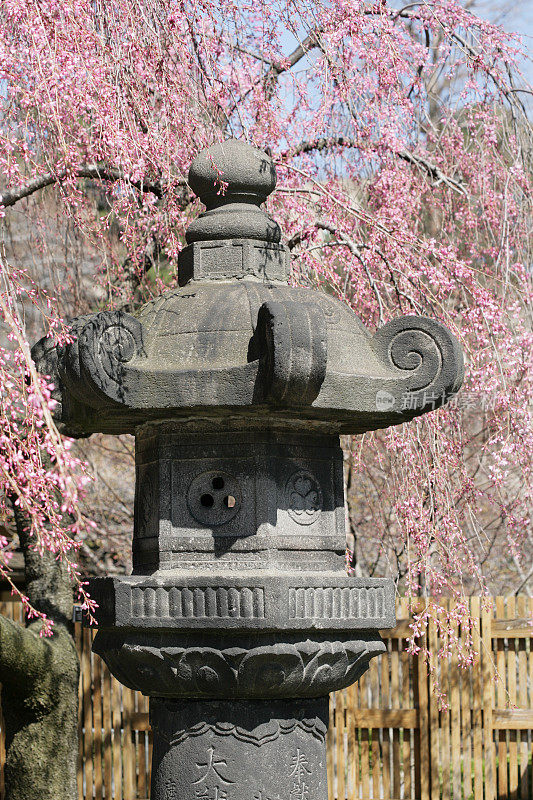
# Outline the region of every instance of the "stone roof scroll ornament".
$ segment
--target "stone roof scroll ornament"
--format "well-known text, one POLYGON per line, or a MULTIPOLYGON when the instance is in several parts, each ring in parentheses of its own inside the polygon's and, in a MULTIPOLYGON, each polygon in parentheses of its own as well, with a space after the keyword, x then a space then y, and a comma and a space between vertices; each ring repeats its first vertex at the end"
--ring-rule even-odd
POLYGON ((460 387, 464 370, 460 346, 447 328, 434 320, 413 316, 396 319, 371 334, 347 306, 324 293, 288 286, 289 254, 277 223, 260 207, 277 183, 272 158, 249 144, 231 139, 200 153, 190 166, 189 183, 207 208, 189 227, 178 267, 179 287, 146 304, 135 314, 108 311, 72 321, 72 343, 59 347, 46 338, 33 347, 35 362, 56 383, 57 422, 68 435, 133 433, 136 440, 136 485, 132 575, 91 579, 90 590, 99 603, 95 649, 121 683, 149 695, 153 733, 152 800, 327 800, 325 737, 328 721, 328 693, 350 685, 367 669, 370 659, 385 649, 378 632, 395 624, 394 585, 389 579, 358 579, 345 575, 343 459, 338 434, 354 434, 405 422, 447 401, 460 387))

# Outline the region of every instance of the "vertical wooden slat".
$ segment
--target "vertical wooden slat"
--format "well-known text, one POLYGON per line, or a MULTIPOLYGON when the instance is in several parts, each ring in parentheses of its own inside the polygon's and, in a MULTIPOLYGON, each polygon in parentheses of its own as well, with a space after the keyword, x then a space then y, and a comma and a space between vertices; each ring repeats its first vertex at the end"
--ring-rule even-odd
POLYGON ((371 798, 370 789, 370 743, 371 729, 361 729, 361 744, 360 748, 361 764, 361 777, 362 797, 367 799, 371 798))
MULTIPOLYGON (((358 791, 363 796, 363 788, 362 779, 363 774, 362 770, 361 759, 362 750, 361 749, 363 745, 362 732, 359 728, 355 728, 355 733, 357 752, 356 760, 357 758, 356 768, 358 791)), ((361 681, 359 681, 355 684, 354 691, 355 703, 354 708, 360 708, 365 705, 365 702, 361 700, 361 681)))
MULTIPOLYGON (((132 771, 133 795, 134 798, 140 798, 139 789, 138 764, 138 755, 139 751, 138 746, 139 733, 132 725, 131 733, 131 737, 134 767, 132 771)), ((133 694, 133 709, 135 712, 135 691, 133 694)))
POLYGON ((113 750, 112 758, 113 762, 113 777, 114 791, 113 796, 115 800, 122 800, 123 796, 122 763, 122 735, 121 731, 122 723, 121 713, 122 703, 122 690, 120 684, 113 678, 111 683, 112 701, 112 713, 113 735, 112 734, 113 750))
MULTIPOLYGON (((355 780, 357 788, 357 797, 359 797, 362 792, 362 783, 361 760, 362 733, 360 729, 354 726, 354 732, 356 744, 355 763, 355 780)), ((354 699, 354 709, 358 709, 361 705, 361 699, 360 682, 358 682, 353 687, 354 691, 353 695, 354 699)))
POLYGON ((91 658, 92 631, 88 628, 83 628, 82 638, 83 642, 82 676, 83 692, 83 723, 84 727, 83 742, 83 756, 85 768, 85 796, 86 800, 92 800, 93 796, 93 734, 92 701, 91 658))
MULTIPOLYGON (((520 794, 521 800, 529 800, 529 785, 528 762, 529 752, 527 731, 523 731, 518 734, 520 742, 519 746, 520 752, 520 794)), ((518 668, 519 692, 518 702, 521 708, 525 709, 528 707, 527 690, 527 662, 526 639, 519 639, 518 668)), ((525 620, 528 616, 528 603, 526 597, 521 596, 517 598, 517 615, 525 620)))
MULTIPOLYGON (((421 772, 420 767, 422 758, 421 749, 420 727, 421 721, 420 714, 418 711, 418 724, 412 734, 413 750, 412 756, 413 766, 413 776, 414 780, 413 787, 414 798, 421 798, 421 772)), ((412 655, 411 664, 411 678, 412 682, 411 693, 411 708, 418 709, 419 703, 419 694, 418 655, 412 655)))
MULTIPOLYGON (((478 657, 472 667, 473 673, 473 749, 474 771, 474 796, 475 800, 482 800, 483 794, 483 749, 482 726, 482 692, 481 669, 481 658, 478 657)), ((480 618, 480 599, 474 596, 471 600, 472 617, 475 623, 473 630, 473 647, 477 653, 481 653, 480 618)))
POLYGON ((337 796, 338 800, 345 800, 345 768, 344 745, 344 696, 343 691, 338 691, 335 696, 336 700, 335 715, 336 741, 337 782, 337 796))
MULTIPOLYGON (((368 733, 371 737, 372 781, 372 798, 380 798, 380 780, 381 764, 379 740, 379 729, 375 728, 368 733)), ((379 676, 378 663, 377 659, 372 659, 370 663, 369 676, 369 685, 370 697, 369 706, 374 709, 380 707, 380 699, 379 676)))
POLYGON ((440 779, 439 770, 440 766, 439 747, 440 743, 439 738, 439 717, 437 700, 435 694, 435 684, 438 677, 438 664, 436 655, 438 650, 437 633, 435 623, 430 620, 428 624, 428 647, 430 664, 429 685, 429 720, 431 735, 430 752, 429 750, 430 760, 431 786, 430 793, 431 800, 439 800, 440 794, 440 779))
POLYGON ((148 770, 147 781, 149 787, 151 784, 151 766, 152 762, 153 740, 153 735, 150 729, 148 736, 148 762, 149 768, 148 770))
MULTIPOLYGON (((507 679, 507 675, 505 655, 505 643, 503 638, 497 638, 497 656, 496 665, 498 676, 497 687, 497 707, 503 709, 508 707, 507 679)), ((498 743, 498 793, 499 797, 506 797, 508 786, 507 747, 507 732, 503 731, 497 731, 498 743)), ((496 616, 499 620, 505 618, 505 602, 502 596, 496 597, 496 616)))
POLYGON ((147 735, 147 731, 138 731, 138 794, 139 798, 145 798, 148 796, 147 781, 147 768, 146 764, 147 744, 146 746, 147 735))
MULTIPOLYGON (((399 729, 394 727, 392 738, 392 753, 393 767, 392 771, 393 783, 392 793, 394 798, 399 798, 401 795, 400 791, 401 771, 401 755, 399 729)), ((391 659, 391 695, 396 701, 399 696, 400 685, 399 664, 400 666, 399 651, 399 640, 394 638, 392 642, 391 659)))
POLYGON ((493 721, 492 710, 494 706, 494 666, 492 650, 492 605, 486 601, 483 605, 481 616, 482 648, 483 702, 483 726, 485 774, 484 778, 485 800, 495 800, 495 754, 493 740, 493 721))
POLYGON ((335 793, 334 768, 334 730, 335 718, 334 709, 335 695, 332 693, 329 698, 329 715, 327 735, 326 739, 327 755, 327 770, 328 796, 329 800, 334 800, 336 796, 335 793))
POLYGON ((356 775, 356 742, 353 711, 355 700, 355 692, 353 684, 347 690, 346 727, 347 725, 347 794, 348 800, 356 800, 359 796, 358 787, 358 783, 356 775))
MULTIPOLYGON (((384 728, 382 731, 382 774, 383 796, 384 800, 388 800, 392 797, 391 792, 390 749, 390 729, 384 728)), ((387 650, 381 657, 381 707, 386 709, 391 707, 389 695, 390 685, 389 673, 390 667, 389 642, 387 650)))
MULTIPOLYGON (((461 736, 462 770, 463 797, 468 800, 472 793, 472 746, 471 687, 472 669, 464 670, 460 670, 461 690, 460 696, 461 708, 461 736)), ((469 630, 461 630, 461 638, 464 640, 469 634, 469 630)))
MULTIPOLYGON (((451 747, 452 781, 452 795, 455 800, 461 799, 461 757, 460 698, 460 674, 457 655, 457 651, 454 649, 450 665, 450 717, 451 737, 450 741, 451 747)), ((459 635, 458 625, 454 624, 452 629, 454 634, 459 635)))
MULTIPOLYGON (((451 794, 451 770, 450 747, 450 711, 447 709, 440 712, 441 754, 442 776, 442 800, 450 800, 451 794)), ((440 658, 440 671, 441 690, 449 703, 450 698, 449 677, 450 663, 449 658, 447 655, 440 658)), ((443 609, 442 616, 449 609, 449 603, 448 599, 444 599, 439 603, 443 609)), ((439 644, 444 647, 445 642, 441 641, 439 644)))
MULTIPOLYGON (((510 730, 509 735, 509 745, 508 749, 509 761, 509 794, 516 798, 518 791, 518 762, 517 731, 510 730)), ((509 701, 511 706, 515 706, 517 697, 516 688, 516 663, 515 640, 509 638, 507 660, 509 701)), ((510 596, 507 600, 507 614, 510 619, 516 616, 515 605, 515 598, 510 596)))
POLYGON ((372 738, 371 743, 372 775, 372 790, 371 797, 376 799, 381 797, 381 790, 380 786, 381 778, 380 736, 380 729, 374 728, 368 731, 372 738))
MULTIPOLYGON (((137 785, 139 798, 146 798, 148 795, 147 787, 146 750, 146 731, 142 730, 137 732, 138 742, 138 783, 137 785)), ((136 695, 136 699, 137 711, 141 712, 145 712, 145 704, 146 698, 141 693, 137 692, 136 695)))
MULTIPOLYGON (((410 800, 412 793, 411 758, 411 733, 410 729, 403 729, 402 757, 403 767, 404 798, 410 800)), ((405 648, 405 640, 399 640, 402 694, 401 695, 401 707, 406 709, 411 706, 410 693, 410 682, 409 667, 411 659, 405 648)), ((403 597, 401 603, 401 616, 406 617, 408 613, 408 609, 406 601, 403 597)))
POLYGON ((132 731, 132 714, 134 707, 134 691, 124 686, 122 692, 122 718, 123 740, 123 778, 124 788, 123 788, 125 800, 133 800, 137 797, 136 786, 136 756, 132 731))
POLYGON ((102 662, 102 713, 103 735, 103 757, 104 761, 103 768, 105 798, 108 800, 112 797, 112 725, 111 702, 111 675, 106 665, 102 662))
POLYGON ((93 655, 93 693, 92 697, 93 711, 94 737, 94 778, 95 796, 96 800, 103 800, 102 750, 102 699, 101 676, 101 661, 98 655, 93 655))
POLYGON ((416 690, 415 703, 418 709, 419 727, 418 731, 419 751, 419 765, 416 771, 419 783, 421 800, 430 800, 431 776, 429 726, 429 708, 428 685, 427 669, 425 661, 422 655, 427 643, 427 634, 424 634, 420 642, 421 651, 416 658, 416 671, 417 677, 415 685, 416 690))
MULTIPOLYGON (((370 782, 369 743, 370 729, 362 729, 360 732, 360 752, 361 780, 362 796, 363 800, 367 800, 370 796, 370 782)), ((360 678, 358 689, 359 706, 367 708, 369 704, 368 700, 367 681, 367 673, 360 678)))

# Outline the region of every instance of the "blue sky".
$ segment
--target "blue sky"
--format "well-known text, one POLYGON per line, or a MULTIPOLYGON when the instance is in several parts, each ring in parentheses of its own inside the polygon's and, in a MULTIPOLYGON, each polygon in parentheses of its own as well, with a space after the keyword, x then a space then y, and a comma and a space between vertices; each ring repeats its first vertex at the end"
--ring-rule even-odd
POLYGON ((533 64, 531 60, 533 53, 533 0, 519 0, 515 3, 504 0, 491 0, 477 11, 478 15, 503 25, 506 30, 518 33, 524 37, 524 45, 529 54, 529 61, 523 64, 523 71, 529 83, 533 85, 533 64))

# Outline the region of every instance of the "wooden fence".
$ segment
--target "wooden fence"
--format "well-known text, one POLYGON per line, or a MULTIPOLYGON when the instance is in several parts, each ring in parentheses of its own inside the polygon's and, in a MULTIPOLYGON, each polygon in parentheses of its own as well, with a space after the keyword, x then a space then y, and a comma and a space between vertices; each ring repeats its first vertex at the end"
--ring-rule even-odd
MULTIPOLYGON (((426 635, 432 658, 430 678, 422 658, 407 653, 407 638, 410 634, 408 603, 400 599, 397 604, 398 626, 384 635, 388 652, 373 660, 369 670, 357 685, 331 696, 328 741, 329 800, 505 800, 533 800, 532 732, 533 726, 533 598, 495 598, 491 610, 484 609, 478 597, 470 599, 472 615, 478 622, 474 630, 474 643, 481 656, 472 667, 462 669, 455 654, 448 658, 435 658, 441 645, 436 625, 430 625, 426 635), (439 711, 436 680, 445 692, 451 709, 439 711)), ((149 796, 151 740, 148 723, 148 699, 116 682, 100 659, 91 652, 92 632, 76 624, 76 639, 81 659, 78 786, 80 800, 143 800, 149 796)), ((0 613, 20 619, 20 603, 2 603, 0 613)), ((0 732, 0 763, 5 752, 0 732)))

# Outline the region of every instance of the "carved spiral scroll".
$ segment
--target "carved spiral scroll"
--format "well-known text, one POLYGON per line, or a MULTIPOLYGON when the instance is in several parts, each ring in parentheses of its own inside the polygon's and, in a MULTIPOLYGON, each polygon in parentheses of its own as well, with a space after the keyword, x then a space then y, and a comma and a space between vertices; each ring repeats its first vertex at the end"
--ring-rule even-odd
POLYGON ((126 364, 143 351, 142 326, 137 319, 121 311, 115 312, 103 312, 91 318, 81 332, 78 343, 80 366, 83 374, 92 384, 97 386, 108 397, 120 403, 126 400, 127 389, 125 381, 126 364))
POLYGON ((327 332, 324 314, 320 306, 290 301, 268 301, 261 306, 258 313, 256 335, 258 336, 265 400, 292 406, 310 405, 317 397, 325 377, 327 362, 327 332))
POLYGON ((402 389, 412 392, 430 392, 445 399, 459 390, 464 376, 464 366, 461 348, 455 336, 443 325, 431 319, 418 316, 407 316, 390 322, 376 332, 373 338, 373 344, 381 358, 391 366, 401 371, 411 373, 407 377, 402 389))
POLYGON ((52 396, 58 403, 53 411, 53 417, 60 424, 62 417, 62 408, 64 401, 65 390, 69 391, 76 397, 76 382, 80 382, 80 369, 78 349, 78 338, 80 333, 92 316, 84 315, 73 319, 69 323, 69 344, 62 344, 47 336, 38 341, 32 348, 31 353, 38 372, 51 378, 54 385, 52 396))

